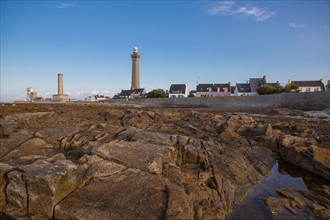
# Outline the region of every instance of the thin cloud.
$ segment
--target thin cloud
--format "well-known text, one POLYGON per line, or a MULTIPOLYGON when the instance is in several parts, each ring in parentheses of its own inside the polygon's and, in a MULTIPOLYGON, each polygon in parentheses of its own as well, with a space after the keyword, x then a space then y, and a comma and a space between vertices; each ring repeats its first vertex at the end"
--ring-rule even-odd
POLYGON ((253 7, 240 7, 237 11, 236 13, 242 14, 246 16, 254 17, 256 21, 262 21, 266 20, 276 14, 274 13, 276 12, 268 11, 267 11, 263 9, 257 7, 251 6, 253 7))
POLYGON ((228 13, 230 12, 235 3, 236 2, 230 1, 224 1, 222 2, 221 2, 212 6, 209 10, 209 13, 212 15, 228 13))
MULTIPOLYGON (((112 90, 114 91, 108 90, 90 90, 86 91, 72 91, 74 92, 68 91, 64 91, 65 94, 70 95, 68 96, 72 99, 81 100, 86 100, 84 99, 92 95, 101 95, 108 96, 111 98, 120 91, 118 91, 112 90)), ((46 92, 38 94, 38 96, 45 98, 52 98, 52 95, 57 94, 57 91, 52 91, 54 92, 46 92)))
POLYGON ((74 2, 68 3, 62 3, 64 2, 58 3, 60 4, 54 7, 60 9, 65 9, 73 7, 80 7, 80 6, 79 2, 75 1, 74 2))
POLYGON ((270 11, 265 9, 259 8, 255 6, 241 6, 237 5, 234 1, 223 1, 218 3, 217 3, 210 7, 208 11, 210 15, 228 15, 226 16, 235 15, 240 15, 245 17, 252 18, 257 21, 264 21, 270 18, 276 14, 274 11, 270 11))
POLYGON ((291 28, 296 29, 301 29, 307 27, 303 24, 296 24, 292 22, 289 24, 290 29, 291 28))
MULTIPOLYGON (((88 91, 76 91, 72 92, 68 91, 63 92, 68 95, 70 99, 83 100, 88 97, 92 95, 101 95, 108 96, 111 98, 119 92, 121 91, 111 90, 90 90, 88 91)), ((16 100, 24 101, 27 98, 25 94, 19 94, 17 95, 5 95, 0 97, 0 102, 12 102, 16 100)), ((38 95, 38 97, 48 98, 52 98, 52 95, 57 94, 57 91, 51 91, 53 92, 46 91, 48 92, 43 92, 37 93, 38 95)))
POLYGON ((109 96, 111 99, 116 93, 117 95, 118 91, 116 92, 117 91, 101 90, 93 90, 89 91, 83 91, 67 92, 65 93, 69 95, 71 99, 83 100, 88 97, 92 95, 102 95, 109 96))

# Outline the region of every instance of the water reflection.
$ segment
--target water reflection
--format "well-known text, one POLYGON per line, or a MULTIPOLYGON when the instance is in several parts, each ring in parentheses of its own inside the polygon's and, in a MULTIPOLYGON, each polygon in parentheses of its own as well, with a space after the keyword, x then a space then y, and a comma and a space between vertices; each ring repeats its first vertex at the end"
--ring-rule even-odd
POLYGON ((241 204, 233 207, 233 213, 225 220, 234 220, 238 219, 242 220, 247 219, 266 219, 272 220, 273 216, 264 204, 263 199, 271 196, 274 197, 279 197, 276 191, 279 189, 288 189, 309 190, 318 188, 322 185, 329 185, 329 181, 322 178, 300 168, 286 162, 282 160, 278 160, 274 165, 271 170, 271 175, 263 177, 258 184, 254 186, 249 190, 248 194, 241 204))
POLYGON ((308 171, 307 171, 289 163, 284 161, 285 160, 279 160, 278 162, 279 166, 278 167, 278 171, 282 174, 286 175, 290 175, 292 177, 302 178, 303 181, 308 190, 315 190, 320 188, 320 186, 325 185, 329 185, 330 183, 325 179, 308 171))

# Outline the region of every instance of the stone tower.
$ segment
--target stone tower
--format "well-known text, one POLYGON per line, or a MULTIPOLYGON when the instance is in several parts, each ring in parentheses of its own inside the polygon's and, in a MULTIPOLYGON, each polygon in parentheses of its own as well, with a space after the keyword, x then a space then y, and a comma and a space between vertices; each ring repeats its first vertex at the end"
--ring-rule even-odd
POLYGON ((62 73, 58 73, 58 93, 53 95, 53 101, 67 101, 69 100, 69 96, 65 94, 64 95, 63 86, 63 75, 62 73))
POLYGON ((136 47, 134 47, 134 51, 132 55, 131 54, 132 62, 132 79, 131 90, 140 88, 140 79, 139 66, 140 54, 138 52, 138 48, 136 47))
POLYGON ((63 95, 63 74, 62 73, 58 73, 58 95, 63 95))

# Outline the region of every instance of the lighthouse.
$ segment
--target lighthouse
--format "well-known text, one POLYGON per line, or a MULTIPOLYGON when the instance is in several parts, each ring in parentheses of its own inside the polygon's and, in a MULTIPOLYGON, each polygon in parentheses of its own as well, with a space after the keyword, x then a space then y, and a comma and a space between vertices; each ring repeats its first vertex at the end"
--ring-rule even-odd
POLYGON ((138 53, 138 49, 139 48, 135 47, 134 48, 133 54, 131 54, 132 62, 132 75, 131 90, 138 89, 140 88, 140 75, 139 66, 140 54, 138 53))

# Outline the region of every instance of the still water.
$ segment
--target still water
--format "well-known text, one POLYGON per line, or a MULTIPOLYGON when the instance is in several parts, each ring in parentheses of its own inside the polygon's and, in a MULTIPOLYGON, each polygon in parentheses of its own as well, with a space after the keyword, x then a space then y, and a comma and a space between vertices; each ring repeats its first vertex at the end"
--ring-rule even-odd
POLYGON ((304 170, 290 164, 281 160, 276 162, 272 168, 271 172, 269 176, 265 176, 261 179, 259 183, 252 187, 248 192, 247 196, 240 205, 234 205, 232 214, 225 220, 242 220, 249 219, 247 220, 258 219, 272 220, 274 219, 271 212, 267 208, 262 199, 272 196, 273 197, 279 197, 276 191, 279 189, 290 189, 307 190, 311 189, 316 188, 323 184, 326 184, 327 182, 321 178, 304 170))

